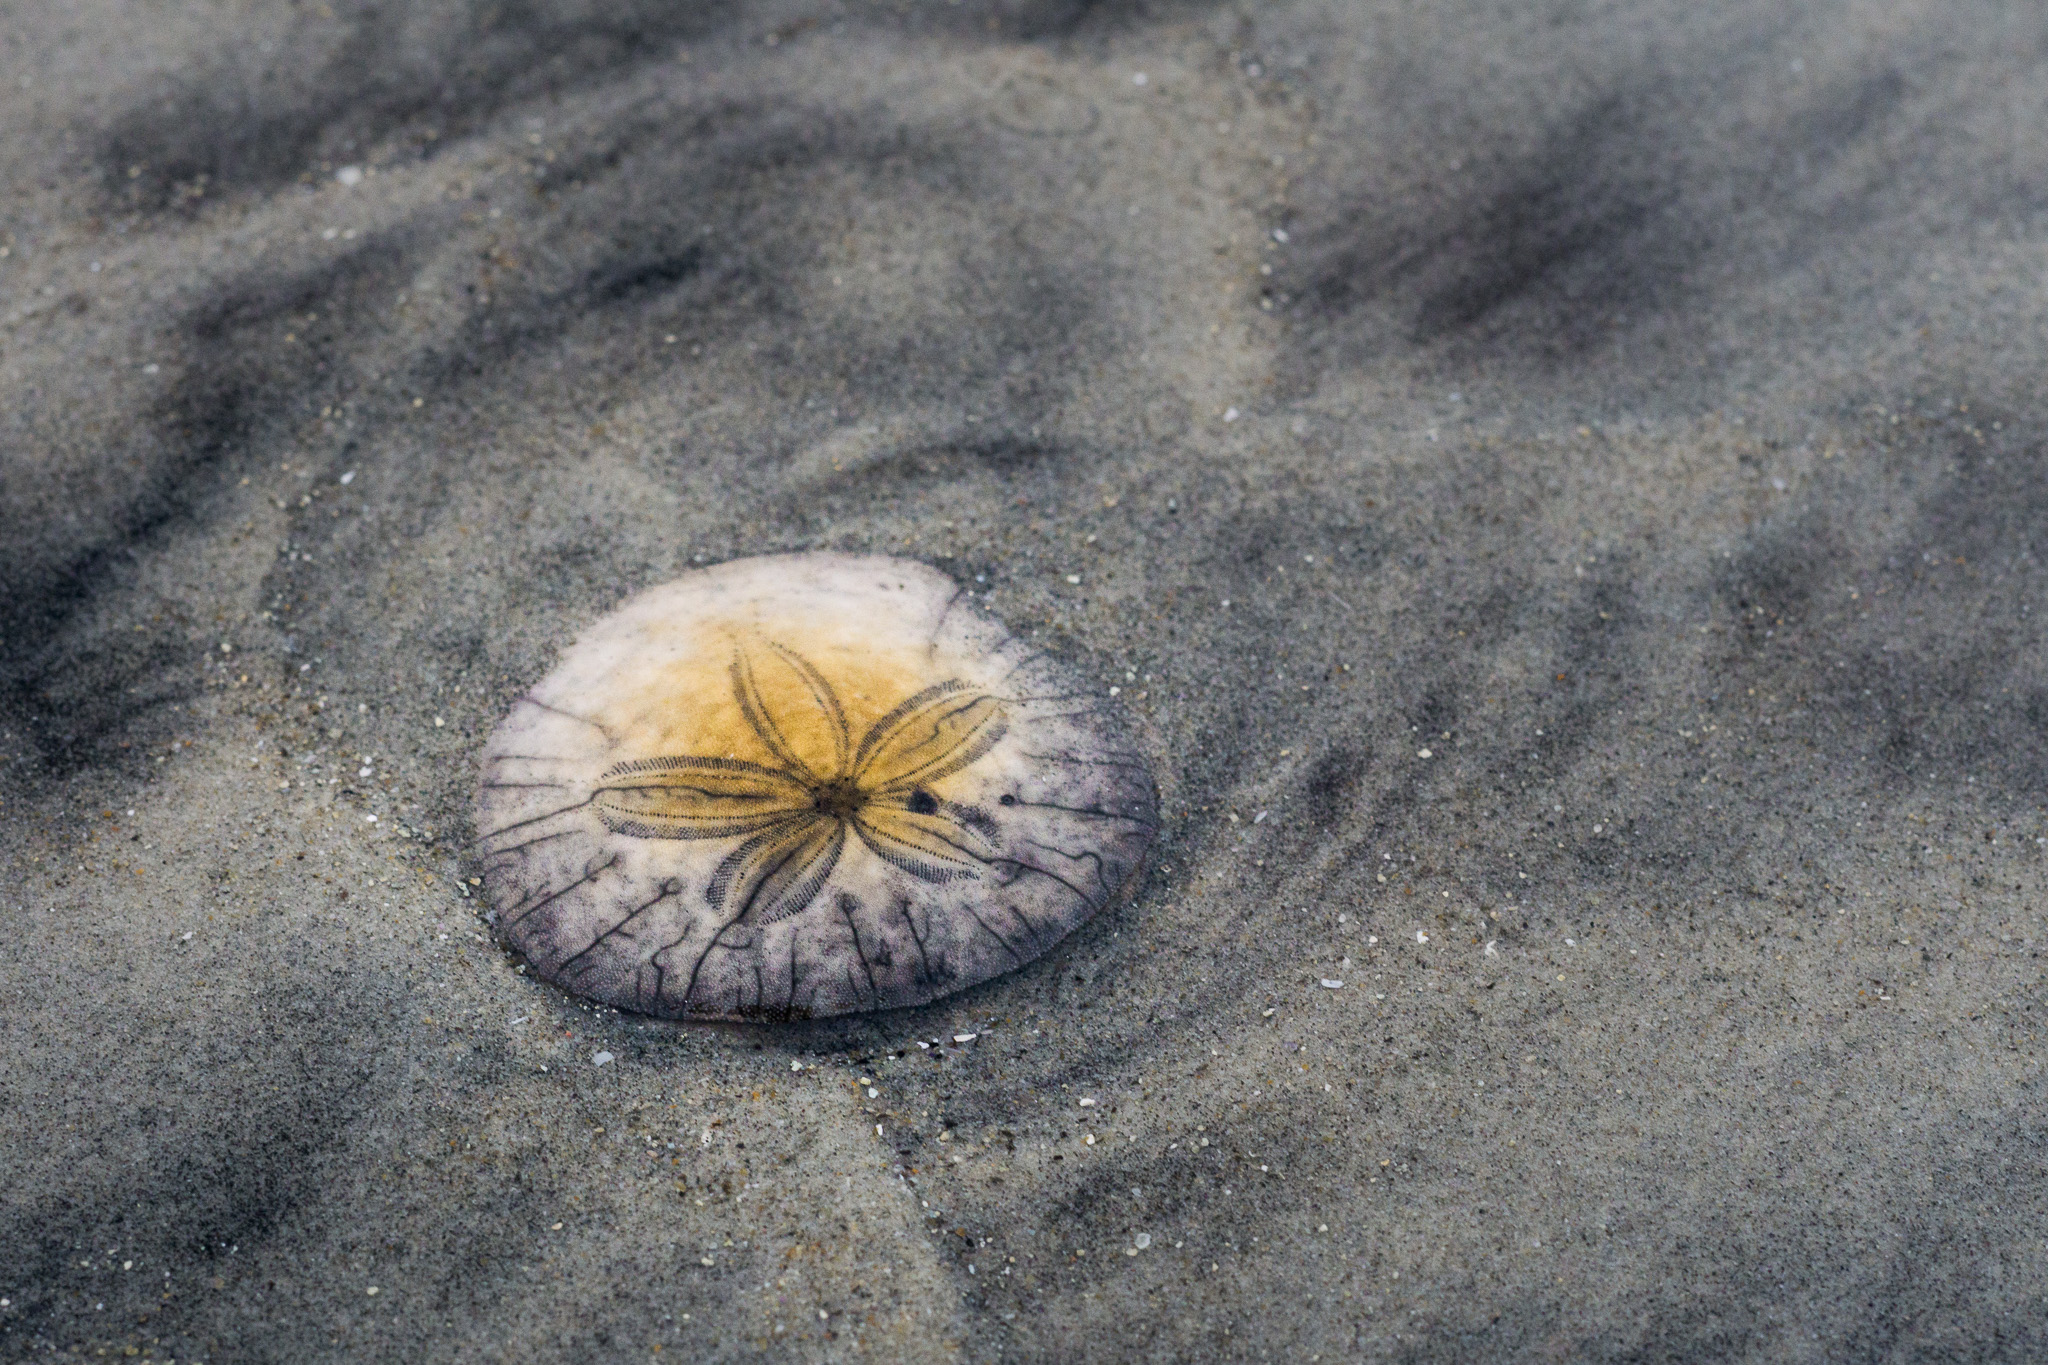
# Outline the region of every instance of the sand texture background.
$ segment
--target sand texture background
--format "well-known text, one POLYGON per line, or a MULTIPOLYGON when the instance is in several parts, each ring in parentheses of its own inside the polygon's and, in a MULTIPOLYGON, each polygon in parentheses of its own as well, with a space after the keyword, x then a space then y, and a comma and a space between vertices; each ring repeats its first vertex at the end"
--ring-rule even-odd
POLYGON ((0 1358, 92 1361, 2034 1360, 2048 1352, 2041 880, 2044 826, 2042 291, 2048 260, 2048 21, 2034 4, 1946 2, 1084 4, 1084 0, 79 4, 10 4, 0 39, 0 424, 0 1358), (799 1027, 687 1027, 589 1009, 518 970, 472 897, 471 796, 482 739, 580 628, 696 562, 811 547, 914 556, 986 588, 990 609, 1127 702, 1154 752, 1166 824, 1140 892, 1029 968, 925 1009, 799 1027))

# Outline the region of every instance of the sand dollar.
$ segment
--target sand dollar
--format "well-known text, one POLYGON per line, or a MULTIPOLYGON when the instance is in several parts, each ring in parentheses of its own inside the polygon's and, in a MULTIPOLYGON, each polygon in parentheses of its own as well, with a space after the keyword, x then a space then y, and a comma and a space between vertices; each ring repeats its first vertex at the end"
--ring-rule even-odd
POLYGON ((588 629, 501 723, 485 749, 476 817, 486 890, 502 931, 543 977, 591 999, 655 1016, 736 1019, 803 1018, 915 1005, 1025 965, 1131 888, 1156 827, 1157 799, 1147 763, 1104 695, 979 611, 963 588, 929 566, 899 559, 815 553, 734 560, 640 594, 588 629))

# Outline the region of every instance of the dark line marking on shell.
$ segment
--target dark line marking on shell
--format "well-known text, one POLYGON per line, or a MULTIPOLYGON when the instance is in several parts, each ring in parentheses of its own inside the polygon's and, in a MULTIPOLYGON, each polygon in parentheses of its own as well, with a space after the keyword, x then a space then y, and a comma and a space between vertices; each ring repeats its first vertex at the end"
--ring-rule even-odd
POLYGON ((1047 657, 1045 651, 1035 648, 1031 648, 998 678, 994 682, 993 686, 999 686, 1007 681, 1019 671, 1031 664, 1047 657))
POLYGON ((852 936, 856 953, 860 960, 867 979, 868 992, 870 999, 876 998, 879 993, 877 989, 871 965, 862 946, 857 925, 849 907, 852 897, 842 896, 838 899, 837 907, 845 921, 852 936))
POLYGON ((477 841, 480 843, 524 827, 571 813, 589 805, 597 797, 595 793, 581 801, 534 817, 513 823, 479 836, 477 841))
POLYGON ((653 999, 658 1005, 666 1001, 666 970, 658 959, 677 944, 671 944, 650 956, 647 965, 655 972, 655 982, 653 999))
POLYGON ((1021 924, 1030 938, 1031 943, 1035 946, 1040 936, 1038 928, 1014 905, 1006 904, 1002 907, 1021 924))
POLYGON ((1032 720, 1068 720, 1074 716, 1093 716, 1102 712, 1102 706, 1076 706, 1070 710, 1040 710, 1032 713, 1032 720))
POLYGON ((1020 757, 1042 761, 1063 763, 1072 765, 1146 770, 1150 767, 1140 756, 1106 755, 1091 758, 1084 758, 1067 753, 1052 754, 1032 752, 1021 752, 1020 757))
POLYGON ((1038 865, 1015 858, 991 860, 1000 865, 1012 866, 1048 878, 1063 886, 1090 908, 1091 913, 1099 911, 1100 906, 1096 900, 1080 888, 1058 874, 1038 865))
POLYGON ((655 897, 632 910, 618 923, 601 934, 583 949, 565 959, 554 968, 558 972, 564 972, 575 962, 615 935, 623 931, 638 916, 663 901, 680 894, 683 885, 678 881, 670 878, 655 897))
POLYGON ((581 724, 587 725, 597 730, 607 738, 616 741, 611 729, 598 722, 539 700, 530 694, 523 694, 518 700, 542 710, 552 713, 581 724))
POLYGON ((584 876, 526 908, 517 917, 507 921, 507 928, 516 926, 544 906, 576 889, 593 881, 600 875, 620 861, 619 855, 614 855, 609 859, 595 867, 587 869, 584 876))
POLYGON ((1054 810, 1076 815, 1129 822, 1148 829, 1158 828, 1155 822, 1141 818, 1093 808, 1071 807, 1049 802, 1024 801, 1020 798, 1004 803, 1014 808, 1030 808, 1054 810))
POLYGON ((912 906, 908 900, 898 901, 897 909, 911 936, 919 954, 922 977, 928 981, 933 979, 931 971, 930 960, 922 937, 919 933, 910 912, 912 906))
POLYGON ((1026 838, 1024 842, 1043 851, 1063 857, 1075 862, 1088 862, 1094 865, 1096 882, 1104 891, 1105 902, 1113 890, 1107 875, 1107 865, 1100 854, 1092 850, 1075 853, 1026 838))
POLYGON ((957 587, 936 619, 926 642, 926 657, 930 659, 935 657, 940 636, 943 632, 945 623, 956 606, 966 598, 967 589, 964 584, 957 587))
MULTIPOLYGON (((719 946, 722 936, 730 925, 730 921, 724 925, 720 925, 711 935, 704 949, 698 956, 693 964, 680 998, 686 1004, 694 994, 696 981, 704 963, 712 950, 719 946)), ((684 940, 678 940, 678 946, 684 940)))
POLYGON ((481 855, 484 859, 505 858, 536 845, 561 838, 570 837, 581 831, 570 829, 539 836, 521 843, 497 849, 487 850, 481 855))
POLYGON ((991 927, 971 905, 965 908, 967 913, 988 935, 996 940, 1020 967, 1026 960, 1005 938, 991 927))
POLYGON ((799 932, 793 931, 789 937, 788 969, 789 975, 789 989, 786 998, 785 1008, 794 1011, 796 992, 800 978, 798 967, 798 948, 799 932))
MULTIPOLYGON (((532 897, 545 894, 548 888, 546 886, 534 888, 529 895, 523 896, 511 906, 503 908, 502 913, 508 915, 524 911, 533 905, 532 897)), ((487 864, 487 870, 495 872, 503 870, 505 865, 501 864, 494 868, 487 864)), ((552 838, 561 836, 546 836, 552 838)))

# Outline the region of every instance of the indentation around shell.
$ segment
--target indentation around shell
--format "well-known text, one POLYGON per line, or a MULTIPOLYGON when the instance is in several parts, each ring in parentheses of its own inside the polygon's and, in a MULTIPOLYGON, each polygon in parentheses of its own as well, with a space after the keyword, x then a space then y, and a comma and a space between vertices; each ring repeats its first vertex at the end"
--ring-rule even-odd
POLYGON ((739 1019, 814 1017, 919 1004, 1027 964, 1131 888, 1156 827, 1157 797, 1147 762, 1104 697, 976 609, 960 586, 927 565, 889 558, 813 553, 731 561, 640 594, 580 636, 556 669, 519 700, 486 746, 476 809, 485 888, 502 930, 543 977, 583 996, 653 1016, 739 1019))

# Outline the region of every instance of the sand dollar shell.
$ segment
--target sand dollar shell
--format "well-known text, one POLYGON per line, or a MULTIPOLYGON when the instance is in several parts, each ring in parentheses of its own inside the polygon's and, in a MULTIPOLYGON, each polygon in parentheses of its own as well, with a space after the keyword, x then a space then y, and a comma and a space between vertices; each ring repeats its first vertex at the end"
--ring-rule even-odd
POLYGON ((1157 799, 1148 765, 1104 697, 975 609, 964 589, 929 566, 897 559, 817 553, 734 560, 640 594, 582 634, 555 670, 518 701, 486 746, 476 809, 486 891, 503 931, 543 977, 588 998, 651 1015, 733 1019, 816 1017, 922 1003, 1027 964, 1131 887, 1155 830, 1157 799))

